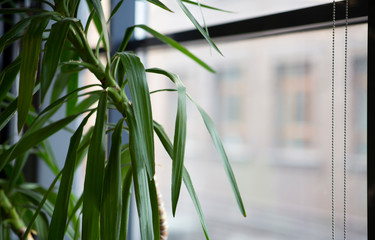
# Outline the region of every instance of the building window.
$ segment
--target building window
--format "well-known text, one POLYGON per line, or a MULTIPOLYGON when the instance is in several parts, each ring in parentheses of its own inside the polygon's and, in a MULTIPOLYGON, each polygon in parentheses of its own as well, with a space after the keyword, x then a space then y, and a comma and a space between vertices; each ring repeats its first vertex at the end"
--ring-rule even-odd
POLYGON ((309 67, 308 63, 298 61, 290 63, 286 62, 279 64, 276 71, 277 90, 277 110, 279 114, 278 118, 276 118, 276 123, 279 127, 278 136, 280 147, 301 148, 310 146, 312 141, 312 135, 313 129, 311 115, 311 95, 312 85, 309 67))

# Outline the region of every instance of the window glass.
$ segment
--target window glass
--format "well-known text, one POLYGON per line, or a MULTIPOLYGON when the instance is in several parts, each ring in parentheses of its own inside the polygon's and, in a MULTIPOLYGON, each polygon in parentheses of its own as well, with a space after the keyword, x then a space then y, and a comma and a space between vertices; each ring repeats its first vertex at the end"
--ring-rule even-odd
MULTIPOLYGON (((239 184, 248 216, 243 218, 238 210, 222 165, 198 112, 192 103, 188 105, 187 145, 185 163, 190 173, 203 209, 211 238, 216 240, 269 239, 330 239, 331 233, 331 30, 327 29, 248 40, 217 42, 225 57, 210 52, 205 41, 186 46, 193 52, 200 56, 216 70, 218 74, 211 74, 183 55, 168 47, 156 47, 148 49, 145 62, 148 67, 160 67, 179 74, 189 93, 212 117, 219 131, 239 184)), ((366 83, 367 25, 349 26, 348 67, 348 193, 347 205, 348 223, 347 229, 348 239, 366 239, 366 205, 366 174, 367 88, 366 83)), ((183 187, 175 219, 171 216, 170 187, 171 161, 159 142, 156 148, 157 176, 168 215, 170 239, 186 240, 205 239, 187 190, 183 187)), ((343 239, 343 123, 344 29, 336 28, 336 120, 335 124, 336 180, 335 188, 336 230, 336 239, 343 239)), ((164 127, 172 140, 177 97, 175 92, 160 92, 152 95, 153 115, 164 127)), ((151 90, 174 87, 167 79, 148 73, 151 90)))
MULTIPOLYGON (((249 18, 262 16, 302 8, 333 2, 330 0, 265 0, 260 1, 248 0, 236 0, 234 5, 232 0, 221 0, 211 1, 197 0, 202 4, 213 6, 224 10, 231 11, 230 13, 221 11, 217 11, 205 8, 200 8, 195 5, 185 3, 191 12, 202 25, 205 21, 209 25, 211 25, 249 18), (203 12, 204 20, 202 14, 203 12)), ((176 13, 169 13, 162 9, 156 6, 150 5, 148 9, 148 17, 147 21, 150 26, 163 33, 174 32, 191 29, 193 26, 181 10, 175 0, 164 0, 163 3, 176 13)))

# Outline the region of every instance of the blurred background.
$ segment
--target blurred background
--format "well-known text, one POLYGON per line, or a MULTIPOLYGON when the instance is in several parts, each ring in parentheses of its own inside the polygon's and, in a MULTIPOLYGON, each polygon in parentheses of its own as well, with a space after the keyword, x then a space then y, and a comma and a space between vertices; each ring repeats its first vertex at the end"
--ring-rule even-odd
MULTIPOLYGON (((251 39, 244 37, 217 39, 216 43, 224 56, 220 56, 203 41, 184 44, 216 70, 217 74, 211 74, 178 52, 167 47, 149 47, 144 50, 144 62, 147 67, 160 67, 178 74, 192 96, 212 117, 218 129, 235 173, 248 215, 243 219, 238 209, 222 165, 198 112, 193 104, 188 104, 187 146, 185 164, 190 173, 203 209, 211 238, 217 240, 278 239, 329 239, 331 235, 331 77, 332 29, 325 29, 251 39)), ((347 231, 349 239, 367 239, 366 229, 367 193, 366 179, 367 117, 367 24, 351 25, 348 30, 348 151, 347 155, 348 167, 347 231)), ((187 191, 183 187, 175 219, 171 215, 170 177, 171 162, 159 141, 157 147, 157 176, 168 214, 169 239, 189 240, 204 239, 204 235, 187 191)), ((343 239, 343 148, 344 36, 344 27, 336 28, 335 139, 335 188, 336 238, 343 239)), ((201 1, 236 13, 224 13, 196 7, 190 8, 197 18, 203 13, 205 22, 210 25, 326 3, 332 1, 236 1, 222 0, 218 1, 201 1)), ((183 15, 161 14, 161 10, 148 4, 146 9, 139 2, 139 8, 147 13, 143 20, 162 32, 175 32, 193 28, 183 15)), ((177 93, 153 93, 152 100, 154 117, 164 126, 173 140, 177 93)), ((173 87, 167 79, 149 73, 148 77, 151 90, 173 87)), ((163 1, 177 12, 178 7, 173 7, 174 1, 163 1)))

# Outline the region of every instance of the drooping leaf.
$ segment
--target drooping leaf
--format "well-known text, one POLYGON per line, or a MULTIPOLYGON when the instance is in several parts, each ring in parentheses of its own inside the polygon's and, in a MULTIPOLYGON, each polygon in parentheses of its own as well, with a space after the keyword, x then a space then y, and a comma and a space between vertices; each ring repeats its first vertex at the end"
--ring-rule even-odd
POLYGON ((172 12, 170 9, 161 2, 158 0, 146 0, 149 2, 161 8, 170 12, 172 12))
POLYGON ((102 195, 103 178, 104 174, 105 152, 105 136, 107 109, 107 91, 104 91, 101 96, 98 104, 97 113, 94 130, 90 143, 87 160, 85 181, 84 184, 83 210, 82 223, 82 239, 84 240, 99 239, 99 218, 102 195))
POLYGON ((192 1, 188 0, 182 0, 183 2, 194 5, 199 6, 203 8, 206 8, 212 10, 224 12, 229 13, 234 13, 234 12, 221 9, 207 5, 192 1))
POLYGON ((65 225, 67 221, 68 208, 74 175, 75 170, 75 166, 77 158, 77 151, 82 135, 83 129, 87 122, 89 118, 94 111, 92 111, 89 115, 85 117, 76 131, 70 139, 70 143, 63 170, 62 177, 55 205, 59 207, 55 207, 51 220, 50 227, 50 232, 47 239, 53 240, 64 239, 65 225))
POLYGON ((196 56, 190 52, 190 51, 174 40, 156 31, 145 25, 137 25, 135 26, 144 30, 160 40, 161 41, 165 43, 179 51, 187 56, 200 65, 207 70, 213 73, 216 71, 214 70, 204 62, 196 56))
POLYGON ((111 148, 107 166, 106 167, 103 187, 103 191, 102 204, 100 218, 101 240, 108 240, 119 239, 120 233, 121 216, 122 208, 122 201, 121 162, 121 156, 122 134, 124 120, 122 118, 117 124, 112 135, 111 148))
POLYGON ((20 70, 19 91, 18 106, 18 131, 20 132, 25 122, 31 105, 32 99, 32 94, 35 82, 41 47, 42 39, 42 35, 50 19, 50 16, 46 16, 36 17, 32 19, 28 28, 24 36, 21 53, 20 55, 22 59, 20 70))
POLYGON ((60 57, 63 50, 64 44, 66 38, 68 33, 71 20, 62 20, 52 25, 50 33, 45 45, 45 51, 43 57, 41 72, 41 94, 42 102, 49 88, 57 69, 60 57))
POLYGON ((118 54, 126 71, 131 98, 134 111, 134 115, 137 126, 137 135, 141 150, 142 150, 142 157, 137 157, 137 159, 145 164, 150 180, 154 175, 155 171, 154 154, 154 143, 152 121, 152 115, 149 91, 144 68, 138 56, 128 53, 123 52, 118 54))
POLYGON ((152 206, 150 201, 149 180, 146 168, 144 162, 140 160, 145 156, 144 146, 144 141, 142 141, 142 133, 136 128, 139 128, 139 124, 136 120, 131 106, 127 106, 126 111, 127 121, 129 128, 129 135, 130 141, 129 145, 131 157, 132 168, 134 184, 135 196, 137 205, 139 220, 141 236, 142 239, 154 239, 152 206))
POLYGON ((178 99, 177 114, 175 123, 175 127, 173 149, 172 175, 172 211, 174 216, 176 211, 181 185, 184 166, 184 159, 186 140, 186 123, 187 119, 186 106, 186 89, 180 79, 177 75, 158 68, 154 68, 152 69, 148 69, 147 72, 155 73, 164 75, 171 79, 171 81, 175 83, 177 87, 178 95, 178 99))
POLYGON ((211 47, 212 46, 219 54, 223 55, 222 54, 221 52, 216 45, 212 40, 206 31, 198 22, 192 14, 183 3, 183 0, 177 0, 177 2, 182 10, 194 25, 196 28, 202 35, 207 41, 211 47))
MULTIPOLYGON (((185 167, 183 173, 183 177, 184 183, 188 191, 200 220, 201 224, 203 230, 207 240, 209 240, 209 236, 202 209, 198 198, 193 185, 189 174, 185 167)), ((169 138, 160 124, 154 121, 154 129, 162 144, 166 151, 169 155, 172 160, 173 160, 173 147, 171 142, 169 138)))
POLYGON ((224 169, 226 173, 230 183, 237 202, 237 204, 242 214, 242 215, 246 217, 246 212, 243 203, 241 195, 239 191, 237 183, 232 169, 230 164, 226 153, 216 128, 212 120, 209 115, 205 112, 203 108, 188 95, 189 99, 194 103, 200 113, 203 120, 212 140, 215 147, 218 152, 224 166, 224 169))

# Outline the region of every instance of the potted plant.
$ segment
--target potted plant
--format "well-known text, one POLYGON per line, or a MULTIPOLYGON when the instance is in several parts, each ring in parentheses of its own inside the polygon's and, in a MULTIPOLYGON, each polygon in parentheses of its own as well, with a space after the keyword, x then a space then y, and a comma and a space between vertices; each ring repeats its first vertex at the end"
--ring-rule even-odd
MULTIPOLYGON (((1 220, 0 233, 4 240, 8 238, 11 231, 22 239, 33 239, 37 235, 42 239, 63 239, 64 235, 72 239, 126 239, 129 213, 130 191, 133 184, 142 239, 161 239, 160 221, 157 190, 155 185, 154 134, 159 138, 172 160, 172 211, 175 215, 182 181, 186 186, 200 218, 205 235, 209 238, 200 205, 188 172, 184 167, 184 157, 186 137, 186 99, 190 99, 197 107, 222 160, 241 212, 246 215, 239 191, 233 173, 217 131, 208 115, 188 94, 178 75, 159 68, 145 69, 137 55, 126 51, 126 47, 135 28, 140 28, 184 54, 208 70, 214 72, 210 67, 174 40, 144 25, 133 26, 124 30, 123 40, 119 48, 111 54, 110 37, 107 25, 124 1, 115 6, 109 19, 105 19, 100 0, 86 0, 91 12, 84 27, 76 15, 80 0, 57 0, 53 2, 37 0, 44 3, 45 8, 28 8, 16 5, 0 10, 1 15, 16 14, 21 19, 0 38, 0 52, 16 41, 21 42, 20 54, 0 74, 0 100, 1 104, 0 123, 1 131, 16 114, 20 139, 14 143, 7 141, 1 145, 0 156, 0 214, 1 220), (173 142, 168 138, 161 125, 153 120, 146 72, 165 75, 175 84, 177 95, 177 110, 173 142), (37 184, 25 181, 22 170, 30 154, 35 154, 47 163, 56 176, 50 187, 46 190, 37 184), (60 131, 69 131, 68 124, 75 120, 80 121, 79 126, 73 130, 63 169, 59 169, 53 160, 48 144, 48 137, 60 131), (71 191, 75 170, 87 154, 83 195, 76 197, 71 191), (78 73, 86 68, 96 76, 97 84, 77 87, 78 73), (96 49, 92 49, 88 43, 87 29, 93 21, 100 35, 96 49), (37 95, 44 102, 49 89, 52 93, 50 104, 38 112, 31 103, 37 95), (123 117, 116 123, 108 123, 107 112, 110 108, 119 111, 123 117), (53 122, 51 117, 66 104, 66 116, 53 122), (9 90, 19 75, 19 94, 11 94, 9 90), (90 117, 95 117, 95 125, 87 131, 83 131, 90 117), (103 63, 99 58, 99 51, 102 45, 107 56, 103 63), (122 135, 126 131, 129 135, 129 143, 122 142, 122 135), (111 133, 111 145, 106 147, 106 136, 111 133), (129 95, 124 91, 129 88, 129 95), (55 189, 57 181, 59 188, 55 189)), ((210 45, 220 52, 205 30, 198 23, 184 4, 199 4, 185 0, 177 0, 180 7, 210 45)), ((170 12, 168 7, 158 0, 147 1, 170 12)), ((12 1, 4 1, 11 5, 12 1)))

